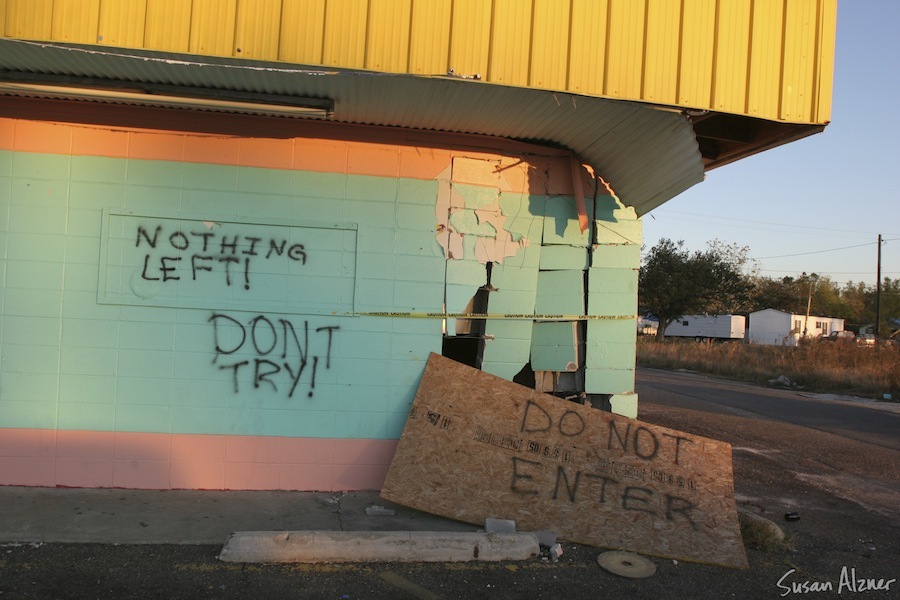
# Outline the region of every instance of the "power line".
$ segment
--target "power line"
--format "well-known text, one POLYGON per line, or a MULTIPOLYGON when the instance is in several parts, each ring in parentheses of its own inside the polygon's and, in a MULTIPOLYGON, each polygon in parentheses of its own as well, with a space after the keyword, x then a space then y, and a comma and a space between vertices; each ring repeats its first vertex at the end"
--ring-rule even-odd
POLYGON ((802 256, 837 251, 874 245, 876 244, 874 241, 869 243, 861 244, 837 248, 821 250, 809 252, 763 257, 752 257, 753 260, 762 260, 780 258, 802 256))
MULTIPOLYGON (((720 216, 683 211, 671 210, 664 210, 662 216, 670 214, 680 214, 690 216, 697 216, 709 219, 720 219, 732 222, 745 223, 752 223, 797 229, 802 229, 829 232, 848 233, 858 235, 876 235, 872 232, 855 231, 844 229, 837 229, 780 223, 748 219, 740 219, 727 216, 720 216)), ((700 223, 701 221, 686 219, 677 219, 680 220, 687 220, 700 223)), ((655 215, 651 212, 650 216, 655 218, 655 215)))

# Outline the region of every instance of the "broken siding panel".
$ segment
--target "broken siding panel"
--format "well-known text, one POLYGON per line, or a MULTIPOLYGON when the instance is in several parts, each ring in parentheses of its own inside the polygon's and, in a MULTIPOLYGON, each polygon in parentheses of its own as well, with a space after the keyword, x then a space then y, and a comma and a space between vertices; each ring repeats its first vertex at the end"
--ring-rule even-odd
POLYGON ((536 295, 535 313, 541 315, 583 315, 585 294, 584 281, 584 270, 561 270, 559 271, 539 271, 536 295))
POLYGON ((251 2, 241 1, 237 7, 233 56, 263 60, 278 60, 280 25, 282 14, 282 0, 255 0, 251 2))
POLYGON ((532 329, 531 348, 531 366, 534 371, 574 372, 579 366, 578 345, 578 322, 535 322, 532 329))
POLYGON ((98 42, 103 45, 131 47, 142 47, 144 43, 144 32, 146 21, 147 0, 120 0, 116 2, 102 2, 99 15, 98 42))
POLYGON ((234 48, 234 40, 236 16, 236 0, 193 0, 191 18, 190 53, 217 56, 231 56, 234 48))
MULTIPOLYGON (((555 244, 563 244, 575 246, 586 247, 590 245, 591 228, 589 226, 583 233, 580 227, 575 199, 571 197, 557 196, 547 198, 542 243, 546 245, 555 244)), ((593 214, 593 198, 584 198, 588 214, 593 214)))
POLYGON ((538 88, 562 90, 567 89, 570 21, 570 3, 557 0, 534 0, 534 13, 530 54, 530 69, 527 85, 538 88))
POLYGON ((368 28, 366 54, 366 68, 374 71, 402 73, 407 72, 410 42, 410 28, 411 0, 370 0, 368 12, 368 28))
POLYGON ((588 257, 588 253, 585 248, 565 245, 546 245, 541 248, 540 261, 540 270, 576 269, 578 268, 585 269, 588 267, 587 261, 588 257))
POLYGON ((409 72, 413 74, 445 74, 449 68, 448 62, 450 39, 450 28, 452 0, 418 0, 413 3, 409 55, 409 72))
POLYGON ((596 244, 591 251, 591 266, 597 268, 616 268, 637 269, 640 264, 640 244, 596 244))
POLYGON ((730 0, 719 4, 717 24, 714 84, 712 103, 712 108, 718 111, 736 113, 746 113, 747 77, 749 57, 749 34, 752 2, 748 0, 730 0))
POLYGON ((591 268, 588 272, 588 314, 595 316, 610 316, 617 317, 627 315, 635 315, 637 311, 637 291, 638 272, 636 266, 632 268, 591 268))
POLYGON ((525 320, 501 320, 491 319, 485 323, 485 334, 486 338, 482 361, 482 371, 510 381, 518 374, 529 361, 531 344, 532 322, 525 320))
POLYGON ((146 48, 171 52, 187 52, 190 44, 191 4, 178 0, 148 0, 144 43, 146 48))
POLYGON ((97 43, 97 31, 100 7, 100 0, 89 0, 85 2, 65 2, 55 6, 52 16, 52 28, 51 37, 55 40, 72 43, 83 43, 90 44, 97 43))
POLYGON ((589 394, 626 394, 632 392, 634 388, 635 374, 634 369, 605 369, 585 368, 585 392, 589 394))
POLYGON ((526 85, 528 80, 531 35, 531 12, 522 9, 525 3, 520 0, 494 0, 491 37, 489 70, 487 76, 490 81, 508 85, 526 85))
POLYGON ((642 240, 642 222, 638 219, 622 219, 617 221, 603 221, 599 220, 595 221, 596 233, 597 242, 601 244, 640 244, 642 240))

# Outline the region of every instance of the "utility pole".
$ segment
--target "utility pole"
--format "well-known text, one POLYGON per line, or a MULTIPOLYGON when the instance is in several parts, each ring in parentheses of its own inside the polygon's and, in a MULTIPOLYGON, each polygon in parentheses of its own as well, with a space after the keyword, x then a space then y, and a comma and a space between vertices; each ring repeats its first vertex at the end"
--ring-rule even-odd
POLYGON ((881 293, 882 289, 881 274, 881 255, 882 237, 880 233, 878 236, 877 265, 876 299, 876 319, 875 321, 874 332, 876 339, 879 337, 880 332, 881 310, 881 293))

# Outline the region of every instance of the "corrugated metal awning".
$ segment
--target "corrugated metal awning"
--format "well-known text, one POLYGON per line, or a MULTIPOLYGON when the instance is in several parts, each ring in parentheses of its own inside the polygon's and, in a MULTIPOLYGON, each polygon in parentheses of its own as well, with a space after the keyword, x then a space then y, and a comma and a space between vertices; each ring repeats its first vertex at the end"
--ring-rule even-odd
POLYGON ((297 98, 330 99, 333 103, 332 121, 496 136, 568 147, 603 177, 623 203, 644 214, 704 179, 704 166, 691 123, 680 111, 643 104, 527 88, 507 87, 459 77, 427 77, 324 68, 237 59, 0 39, 0 81, 49 81, 96 86, 157 85, 297 98))

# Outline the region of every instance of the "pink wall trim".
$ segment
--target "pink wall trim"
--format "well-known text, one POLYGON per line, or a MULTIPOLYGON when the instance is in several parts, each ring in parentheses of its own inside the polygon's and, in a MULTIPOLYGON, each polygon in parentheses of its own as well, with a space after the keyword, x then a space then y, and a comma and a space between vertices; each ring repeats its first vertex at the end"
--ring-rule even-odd
POLYGON ((318 491, 344 491, 380 489, 397 446, 397 440, 292 438, 201 435, 175 435, 119 432, 57 431, 34 429, 0 429, 0 485, 133 488, 140 489, 285 490, 318 491))

